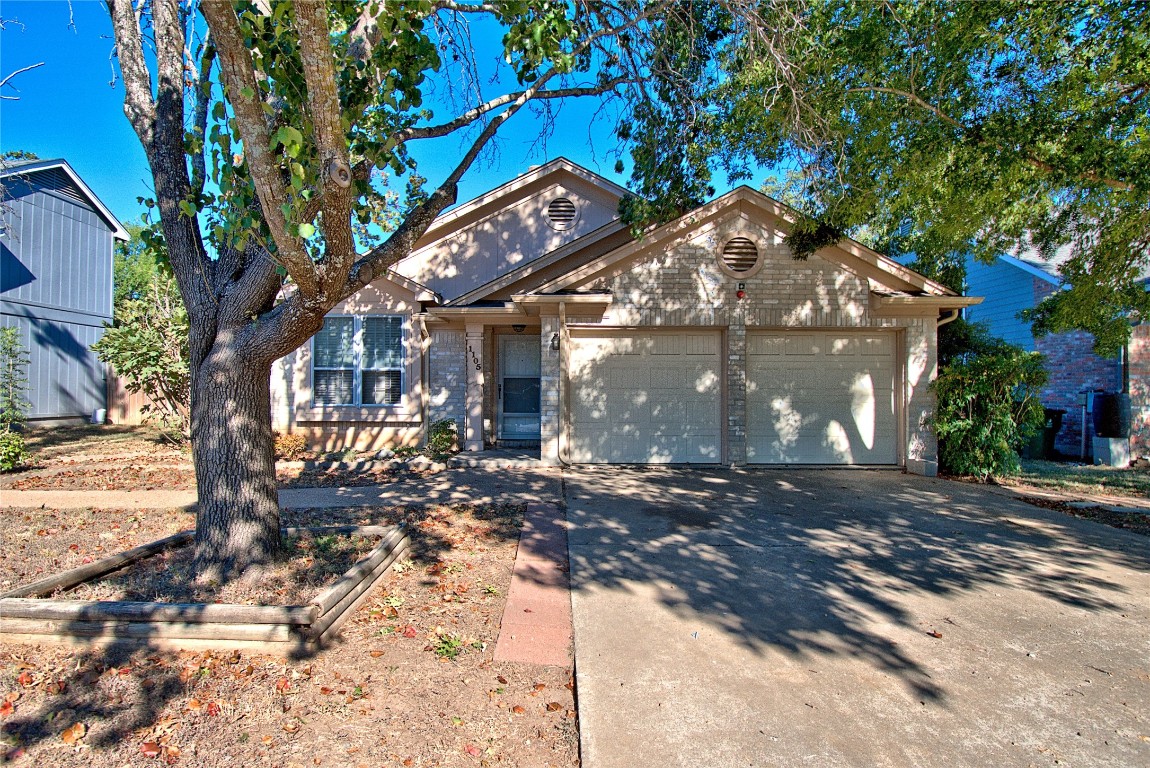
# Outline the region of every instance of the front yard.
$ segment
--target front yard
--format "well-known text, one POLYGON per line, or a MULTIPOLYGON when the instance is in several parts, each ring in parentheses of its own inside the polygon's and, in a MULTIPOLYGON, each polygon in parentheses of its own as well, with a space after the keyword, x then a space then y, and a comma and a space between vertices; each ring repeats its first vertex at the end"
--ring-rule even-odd
MULTIPOLYGON (((411 554, 386 573, 379 587, 349 621, 333 647, 301 659, 251 651, 190 651, 102 649, 20 645, 5 640, 0 648, 0 762, 20 766, 160 766, 274 765, 283 768, 327 766, 577 766, 578 735, 571 670, 493 660, 524 511, 518 504, 428 504, 412 498, 412 505, 284 511, 284 525, 409 525, 412 541, 411 554)), ((183 509, 0 509, 0 592, 194 526, 194 517, 183 509)), ((139 484, 130 468, 186 467, 187 455, 157 443, 139 430, 80 431, 74 443, 50 434, 37 444, 39 472, 73 473, 71 484, 95 486, 95 469, 107 470, 101 482, 139 484)), ((109 595, 129 588, 167 602, 120 573, 108 576, 109 595)))

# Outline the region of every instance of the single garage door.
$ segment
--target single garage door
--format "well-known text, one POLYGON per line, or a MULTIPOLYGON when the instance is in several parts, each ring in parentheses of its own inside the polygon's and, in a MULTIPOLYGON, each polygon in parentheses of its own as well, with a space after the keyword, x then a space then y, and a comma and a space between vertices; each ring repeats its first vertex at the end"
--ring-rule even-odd
POLYGON ((591 334, 572 333, 568 365, 571 423, 568 458, 575 463, 716 463, 721 461, 722 430, 721 387, 721 335, 717 332, 670 332, 591 334))
POLYGON ((756 334, 748 335, 747 376, 747 451, 749 463, 769 464, 889 465, 897 463, 897 418, 896 413, 894 334, 886 333, 796 332, 778 335, 756 334))

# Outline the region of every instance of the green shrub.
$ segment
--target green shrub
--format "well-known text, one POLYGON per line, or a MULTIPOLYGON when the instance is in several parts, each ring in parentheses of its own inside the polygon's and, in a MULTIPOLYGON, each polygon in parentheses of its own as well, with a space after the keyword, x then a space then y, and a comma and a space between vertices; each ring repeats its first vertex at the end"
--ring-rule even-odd
POLYGON ((980 339, 974 351, 954 357, 941 371, 934 385, 937 401, 934 425, 938 436, 940 465, 944 472, 956 475, 973 476, 984 482, 991 477, 1019 474, 1020 467, 1017 449, 1044 425, 1044 410, 1039 400, 1039 393, 1047 378, 1042 356, 1003 342, 980 339))
POLYGON ((434 457, 442 457, 456 453, 458 449, 457 424, 453 419, 442 419, 431 424, 429 429, 427 443, 428 453, 434 457))
POLYGON ((0 433, 0 472, 10 472, 24 465, 27 459, 27 450, 23 436, 19 433, 4 428, 0 433))
POLYGON ((274 444, 275 458, 284 460, 293 461, 300 459, 304 452, 306 447, 306 441, 303 435, 295 434, 282 434, 276 431, 274 434, 274 444))

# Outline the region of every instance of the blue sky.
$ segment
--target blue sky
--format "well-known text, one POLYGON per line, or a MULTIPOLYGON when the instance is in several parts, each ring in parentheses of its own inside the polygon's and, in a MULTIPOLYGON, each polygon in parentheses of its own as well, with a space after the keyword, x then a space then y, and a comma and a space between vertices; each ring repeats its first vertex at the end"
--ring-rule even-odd
MULTIPOLYGON (((151 196, 150 174, 144 154, 122 111, 123 88, 115 76, 111 25, 103 2, 73 0, 71 11, 64 0, 0 0, 0 16, 8 22, 0 35, 0 77, 40 61, 45 65, 19 75, 3 90, 6 96, 19 96, 19 100, 0 100, 0 151, 29 150, 43 158, 65 158, 112 212, 124 222, 136 220, 143 211, 136 198, 151 196)), ((625 186, 627 176, 614 173, 615 157, 607 153, 614 147, 610 120, 591 121, 597 102, 585 100, 564 105, 558 129, 547 141, 545 153, 537 144, 540 124, 524 110, 501 129, 495 148, 469 170, 461 185, 459 201, 464 202, 528 170, 532 166, 562 155, 625 186)), ((444 177, 459 154, 460 140, 452 136, 414 149, 421 173, 434 184, 444 177)))

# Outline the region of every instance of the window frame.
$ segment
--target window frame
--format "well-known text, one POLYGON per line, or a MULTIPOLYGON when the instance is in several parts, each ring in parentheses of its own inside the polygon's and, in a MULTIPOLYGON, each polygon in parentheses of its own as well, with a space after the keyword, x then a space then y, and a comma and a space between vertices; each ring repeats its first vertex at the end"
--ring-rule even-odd
POLYGON ((399 314, 365 314, 333 313, 325 316, 323 320, 349 318, 353 321, 352 344, 352 367, 317 366, 316 342, 319 332, 312 336, 310 365, 311 375, 311 404, 313 408, 350 408, 393 409, 402 408, 406 399, 407 371, 408 327, 407 316, 399 314), (400 363, 394 367, 364 368, 364 329, 366 319, 395 318, 399 323, 399 343, 400 363), (316 371, 352 371, 352 402, 332 403, 320 402, 317 398, 316 371), (363 381, 365 371, 374 373, 394 371, 399 372, 398 398, 394 403, 365 403, 363 397, 363 381))

